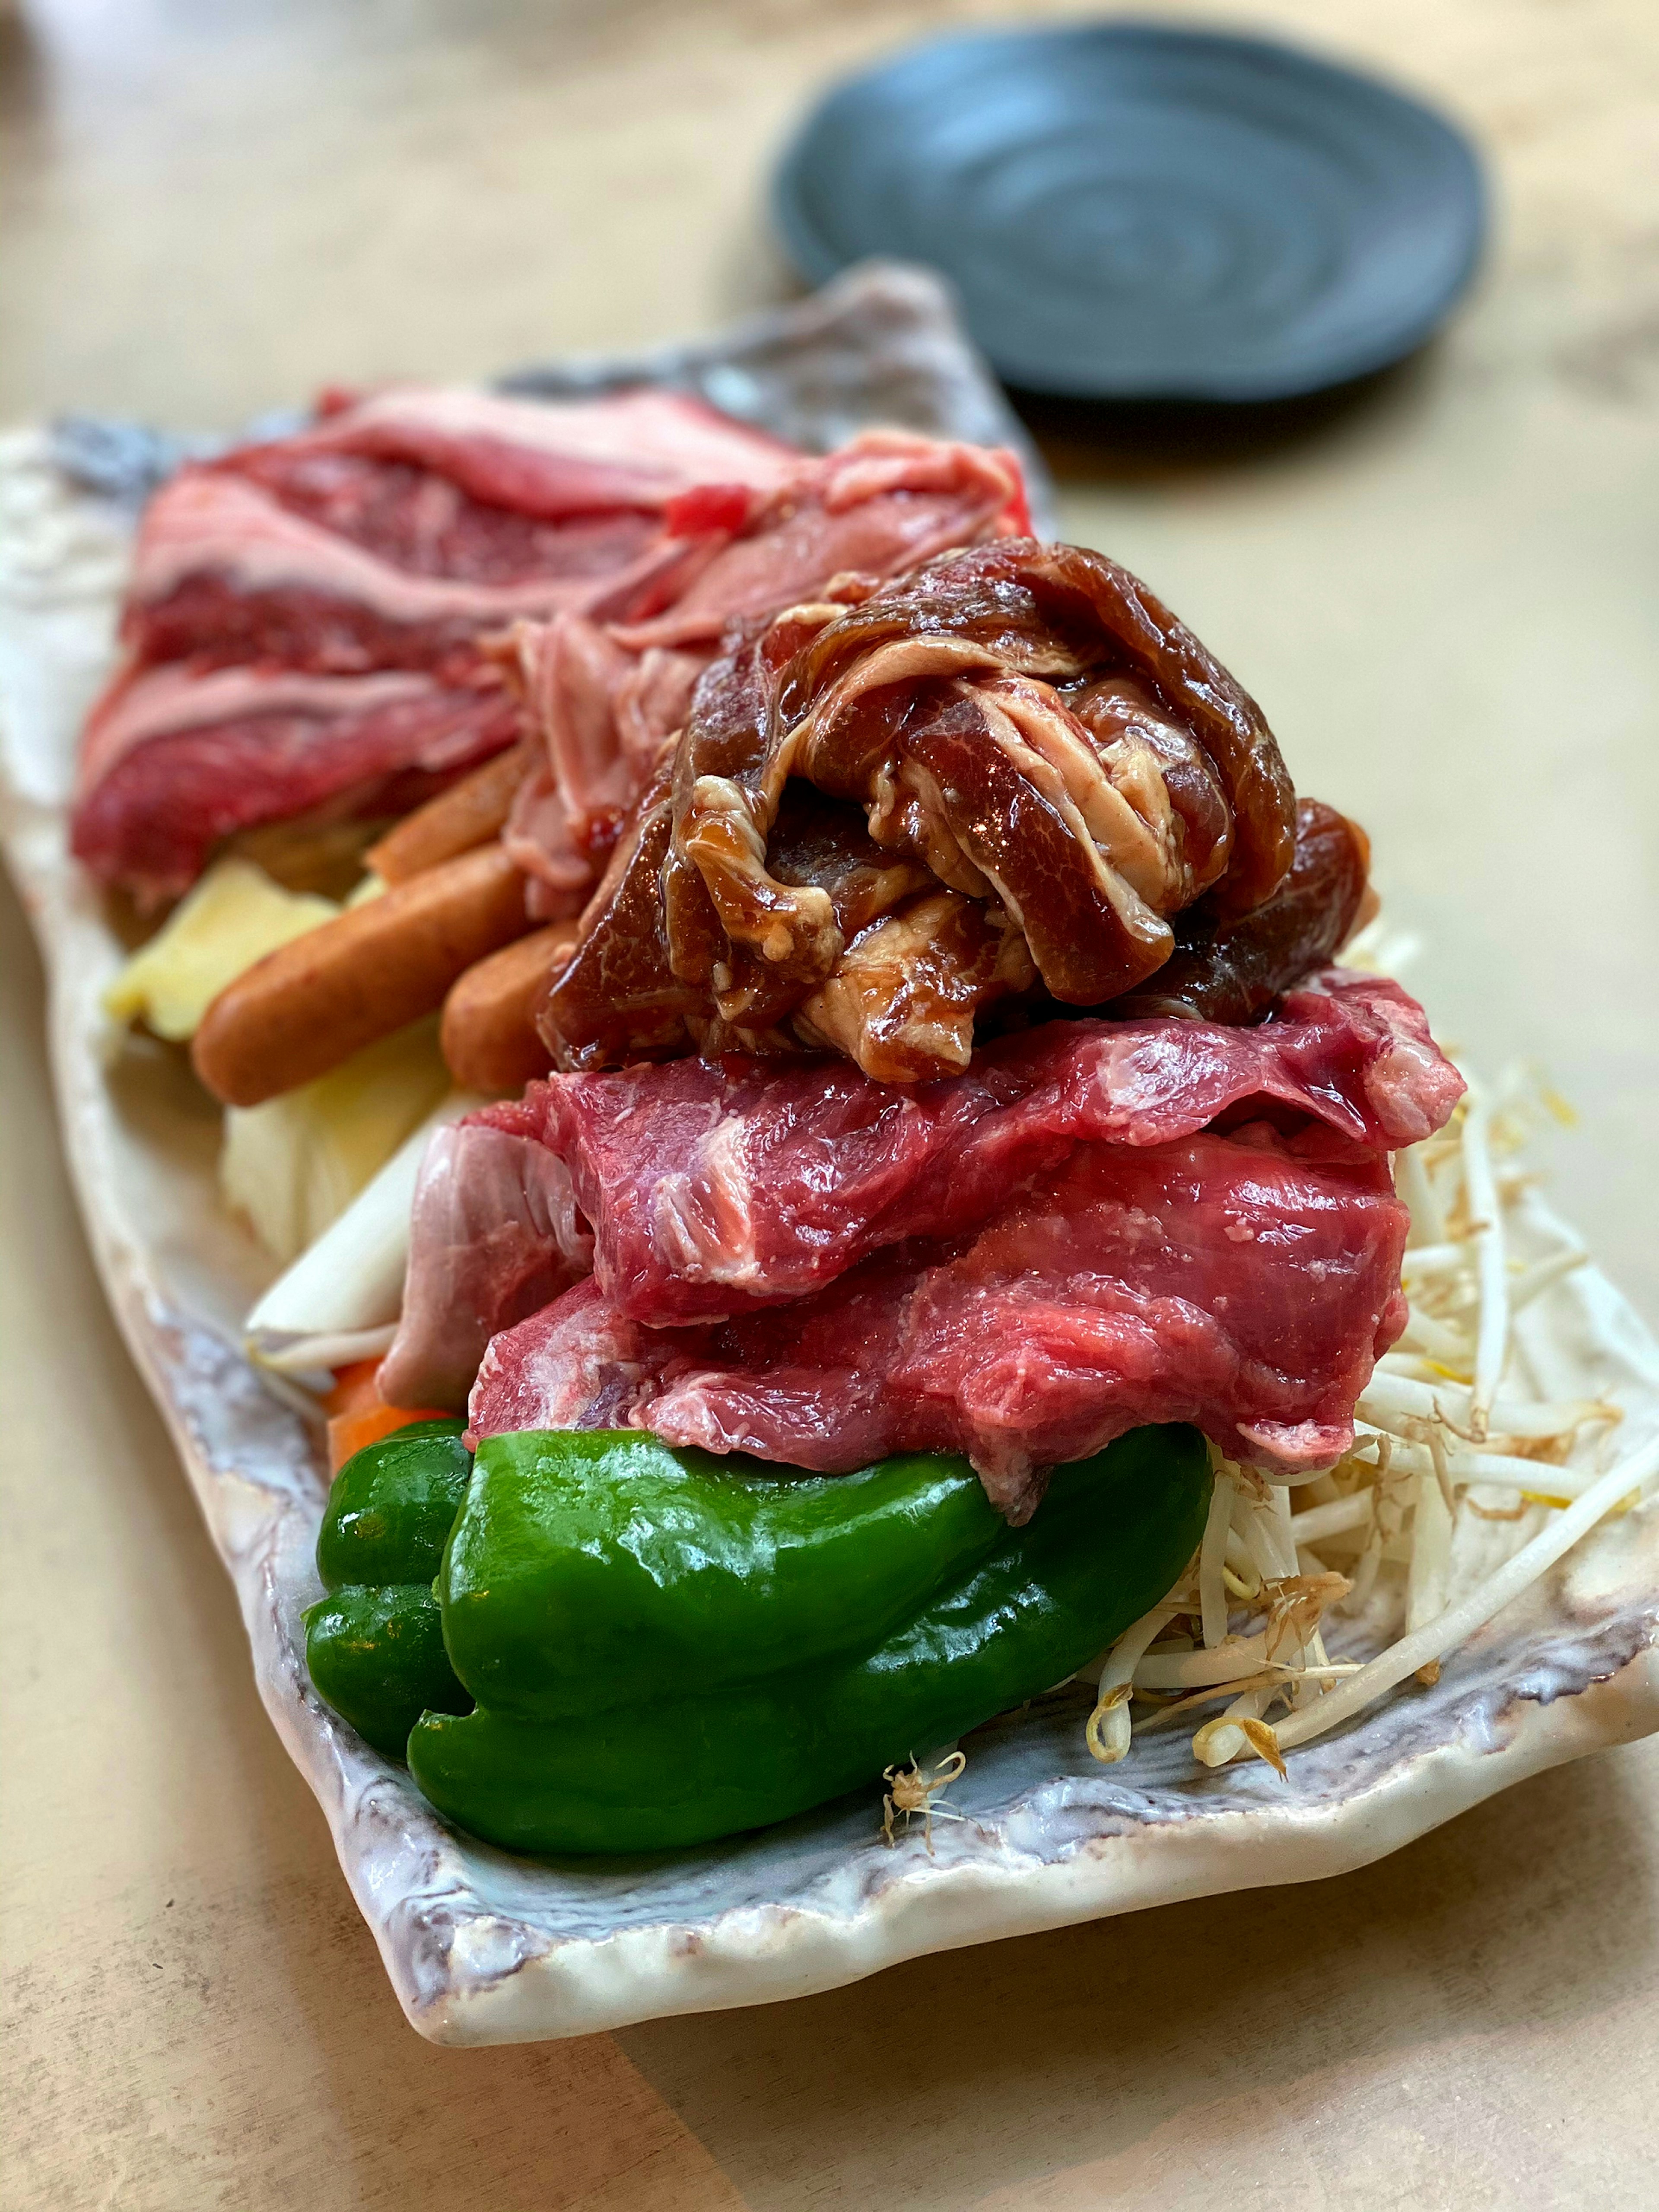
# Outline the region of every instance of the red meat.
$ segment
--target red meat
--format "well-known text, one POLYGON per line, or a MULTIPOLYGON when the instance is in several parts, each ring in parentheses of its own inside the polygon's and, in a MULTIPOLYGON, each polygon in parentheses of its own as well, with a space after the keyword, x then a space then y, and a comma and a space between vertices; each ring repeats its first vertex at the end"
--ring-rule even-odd
POLYGON ((596 1230, 598 1279, 618 1311, 656 1327, 711 1319, 816 1291, 879 1249, 908 1237, 950 1236, 989 1216, 1010 1188, 1059 1166, 1076 1143, 1140 1147, 1185 1138, 1218 1121, 1276 1114, 1290 1128, 1311 1119, 1347 1142, 1379 1152, 1417 1140, 1443 1122, 1464 1086, 1431 1041, 1423 1011, 1394 982, 1331 969, 1279 1001, 1272 1019, 1244 1028, 1165 1017, 1133 1023, 1055 1022, 984 1048, 963 1075, 920 1086, 875 1085, 845 1061, 684 1060, 611 1073, 553 1077, 479 1116, 495 1126, 540 1138, 570 1164, 578 1202, 596 1230))
POLYGON ((432 1138, 422 1166, 422 1201, 411 1224, 411 1255, 398 1334, 380 1373, 380 1392, 388 1403, 461 1407, 491 1336, 547 1304, 561 1291, 588 1273, 592 1243, 574 1204, 568 1173, 554 1154, 526 1139, 473 1123, 443 1128, 432 1138))
POLYGON ((170 665, 132 677, 107 692, 87 726, 71 835, 75 854, 102 878, 124 882, 148 904, 181 894, 201 872, 218 840, 264 821, 327 814, 335 817, 404 811, 514 741, 518 725, 514 704, 502 689, 450 687, 410 671, 342 678, 252 666, 200 673, 170 665))
MULTIPOLYGON (((388 665, 463 671, 477 664, 478 635, 526 616, 545 617, 619 594, 623 604, 656 596, 689 550, 682 540, 665 538, 660 517, 630 511, 560 525, 531 524, 507 511, 475 507, 466 526, 418 543, 411 519, 377 546, 311 517, 226 464, 183 470, 150 501, 141 532, 122 635, 140 665, 189 656, 204 665, 264 658, 297 667, 348 673, 388 665), (539 565, 514 574, 538 546, 539 565), (436 567, 448 543, 456 568, 436 567), (494 562, 483 550, 498 532, 494 562)), ((447 518, 458 495, 441 479, 425 477, 419 494, 447 518)), ((352 464, 357 474, 379 475, 379 464, 352 464)))
MULTIPOLYGON (((312 432, 235 451, 210 464, 184 470, 151 501, 141 531, 125 632, 137 659, 273 657, 292 665, 337 670, 441 665, 483 629, 611 598, 605 587, 624 579, 617 604, 647 608, 661 602, 665 511, 696 486, 736 485, 744 499, 775 488, 801 458, 781 442, 720 417, 699 401, 655 391, 561 404, 504 398, 474 392, 413 387, 387 392, 337 410, 312 432)), ((668 532, 671 570, 702 529, 668 532)))
MULTIPOLYGON (((894 1449, 965 1449, 1012 1517, 1033 1509, 1045 1466, 1083 1455, 1138 1422, 1190 1419, 1232 1455, 1290 1474, 1330 1463, 1350 1442, 1356 1396, 1405 1317, 1398 1285, 1407 1216, 1394 1195, 1386 1154, 1443 1124, 1463 1086, 1431 1042, 1420 1008, 1393 983, 1330 969, 1243 1030, 1170 1017, 1127 1024, 1060 1022, 981 1051, 965 1076, 924 1087, 880 1086, 841 1062, 679 1062, 601 1076, 556 1077, 472 1122, 542 1143, 571 1168, 574 1200, 593 1225, 598 1273, 489 1344, 470 1403, 477 1434, 527 1426, 641 1425, 672 1440, 827 1469, 848 1469, 894 1449)), ((432 1198, 422 1177, 409 1295, 421 1297, 422 1220, 432 1198)))
POLYGON ((1331 1464, 1352 1442, 1353 1402, 1406 1318, 1398 1274, 1408 1224, 1383 1158, 1319 1131, 1310 1152, 1260 1122, 1159 1144, 1075 1143, 1059 1164, 1005 1196, 975 1236, 891 1246, 817 1294, 726 1322, 688 1329, 651 1329, 628 1316, 593 1279, 491 1342, 470 1402, 475 1436, 526 1427, 639 1425, 675 1443, 845 1472, 894 1450, 945 1448, 967 1453, 995 1503, 1016 1522, 1036 1509, 1048 1466, 1084 1456, 1141 1422, 1194 1421, 1231 1455, 1289 1475, 1331 1464))
POLYGON ((604 603, 517 626, 514 644, 532 726, 546 744, 545 764, 525 786, 506 841, 516 860, 544 886, 544 911, 573 912, 651 773, 661 745, 684 722, 697 678, 714 658, 728 627, 743 618, 769 616, 854 576, 863 580, 854 597, 950 547, 1005 536, 1029 526, 1020 466, 1012 453, 892 432, 870 432, 821 460, 803 461, 773 490, 738 495, 720 485, 692 493, 668 510, 669 530, 682 532, 683 557, 609 592, 604 603))
POLYGON ((518 714, 479 639, 521 617, 576 608, 652 612, 730 535, 717 516, 690 531, 665 520, 696 489, 745 511, 801 465, 794 450, 680 396, 652 392, 557 405, 416 387, 331 404, 317 428, 184 470, 151 501, 141 528, 123 629, 131 657, 88 720, 72 834, 75 849, 100 874, 152 902, 185 888, 220 836, 258 823, 325 811, 342 817, 410 805, 512 739, 518 714))
POLYGON ((494 395, 470 388, 403 386, 362 397, 332 395, 315 430, 283 444, 290 454, 343 453, 417 466, 451 480, 474 500, 532 516, 554 520, 624 507, 661 512, 688 492, 712 486, 770 487, 784 481, 799 463, 799 451, 771 434, 738 422, 691 395, 647 386, 592 399, 548 401, 494 395))

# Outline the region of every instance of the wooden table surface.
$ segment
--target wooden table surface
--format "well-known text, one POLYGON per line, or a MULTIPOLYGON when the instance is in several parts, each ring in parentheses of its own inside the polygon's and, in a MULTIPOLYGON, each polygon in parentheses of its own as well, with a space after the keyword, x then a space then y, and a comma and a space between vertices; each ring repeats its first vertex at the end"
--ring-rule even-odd
MULTIPOLYGON (((1659 1747, 1638 1746, 1534 1779, 1378 1866, 1320 1886, 1222 1899, 916 1963, 825 1997, 530 2049, 442 2052, 404 2026, 333 1862, 323 1821, 262 1716, 233 1604, 155 1418, 100 1304, 56 1149, 34 957, 9 895, 4 903, 0 1356, 3 1376, 3 1970, 8 2049, 3 2206, 535 2211, 555 2208, 1205 2207, 1648 2207, 1659 2145, 1659 1747)), ((1414 980, 1446 1035, 1488 1067, 1537 1056, 1583 1114, 1553 1161, 1560 1202, 1650 1319, 1659 1315, 1653 1162, 1659 887, 1659 626, 1654 619, 1659 483, 1659 22, 1649 0, 1257 0, 1239 10, 1425 87, 1482 137, 1498 191, 1494 252, 1470 310, 1429 354, 1356 398, 1242 428, 1042 418, 1070 530, 1142 570, 1266 703, 1299 779, 1368 822, 1394 916, 1426 940, 1414 980)), ((231 424, 325 382, 395 371, 465 377, 528 358, 704 329, 785 287, 757 198, 771 149, 815 82, 913 29, 1012 10, 846 0, 422 1, 341 9, 333 0, 27 0, 0 17, 9 221, 0 241, 0 418, 76 405, 185 425, 231 424)))

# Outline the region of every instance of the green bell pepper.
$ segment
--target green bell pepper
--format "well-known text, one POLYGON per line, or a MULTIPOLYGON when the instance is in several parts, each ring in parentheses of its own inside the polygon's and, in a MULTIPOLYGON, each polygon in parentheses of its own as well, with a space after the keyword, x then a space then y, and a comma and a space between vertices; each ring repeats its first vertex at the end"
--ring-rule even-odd
POLYGON ((317 1565, 328 1595, 305 1613, 308 1669, 319 1694, 387 1757, 403 1759, 410 1730, 425 1711, 464 1714, 471 1705, 445 1653, 439 1604, 433 1589, 446 1541, 465 1497, 472 1468, 459 1419, 413 1424, 367 1447, 347 1462, 335 1480, 317 1543, 317 1565))
POLYGON ((776 1820, 848 1790, 1060 1681, 1164 1594, 1202 1534, 1210 1490, 1208 1453, 1195 1430, 1142 1428, 1090 1460, 1059 1470, 1030 1526, 1010 1530, 963 1459, 933 1455, 899 1456, 850 1476, 817 1476, 671 1449, 639 1432, 528 1432, 486 1439, 438 1582, 447 1650, 477 1711, 422 1716, 408 1739, 410 1771, 429 1800, 457 1824, 509 1849, 536 1852, 645 1850, 701 1842, 776 1820))
POLYGON ((703 1841, 784 1818, 861 1784, 1062 1680, 1164 1594, 1201 1534, 1211 1486, 1206 1448, 1191 1428, 1144 1429, 1053 1477, 1047 1498, 1027 1528, 1008 1529, 964 1460, 941 1455, 900 1455, 848 1476, 821 1476, 668 1447, 638 1431, 531 1431, 485 1440, 469 1484, 457 1424, 433 1423, 369 1446, 337 1478, 319 1544, 319 1568, 333 1594, 308 1613, 308 1655, 319 1691, 383 1751, 402 1753, 427 1797, 455 1823, 507 1848, 545 1853, 651 1850, 703 1841))

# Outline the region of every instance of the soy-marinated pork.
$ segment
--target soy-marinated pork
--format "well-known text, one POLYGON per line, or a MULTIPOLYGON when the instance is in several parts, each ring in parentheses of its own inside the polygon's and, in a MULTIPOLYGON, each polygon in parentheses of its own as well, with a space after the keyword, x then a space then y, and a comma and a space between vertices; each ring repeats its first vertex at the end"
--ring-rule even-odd
POLYGON ((549 996, 543 1031, 560 1065, 580 1067, 691 1048, 834 1047, 878 1080, 922 1080, 967 1065, 980 1014, 1008 997, 1098 1007, 1145 984, 1176 952, 1177 916, 1221 930, 1267 904, 1291 871, 1296 837, 1295 798, 1270 731, 1249 696, 1146 587, 1103 556, 1006 537, 944 556, 879 588, 848 578, 740 638, 700 683, 684 731, 628 827, 618 866, 589 917, 586 944, 549 996), (893 863, 884 911, 838 912, 830 881, 791 863, 803 799, 861 830, 893 863), (624 986, 609 940, 625 929, 632 940, 624 986))
POLYGON ((843 604, 942 550, 1028 527, 1021 472, 1012 454, 896 433, 868 433, 820 460, 806 461, 769 492, 714 487, 690 495, 670 511, 669 521, 702 550, 637 597, 631 617, 616 602, 514 629, 514 654, 532 728, 546 748, 543 771, 525 787, 508 832, 509 849, 541 886, 540 912, 575 911, 655 769, 661 748, 685 723, 698 679, 734 623, 768 618, 804 597, 843 604))

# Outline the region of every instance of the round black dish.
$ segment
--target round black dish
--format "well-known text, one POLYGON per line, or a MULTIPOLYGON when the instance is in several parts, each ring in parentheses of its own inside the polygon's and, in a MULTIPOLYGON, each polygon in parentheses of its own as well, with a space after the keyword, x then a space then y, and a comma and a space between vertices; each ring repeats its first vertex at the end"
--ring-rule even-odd
POLYGON ((1274 42, 1115 20, 1077 27, 952 37, 917 46, 830 91, 787 149, 775 183, 775 211, 793 259, 814 283, 872 253, 923 262, 941 269, 958 287, 970 332, 1005 380, 1034 391, 1095 399, 1251 401, 1291 398, 1363 376, 1401 358, 1427 338, 1470 280, 1482 241, 1485 202, 1478 162, 1463 136, 1425 107, 1376 82, 1274 42))

